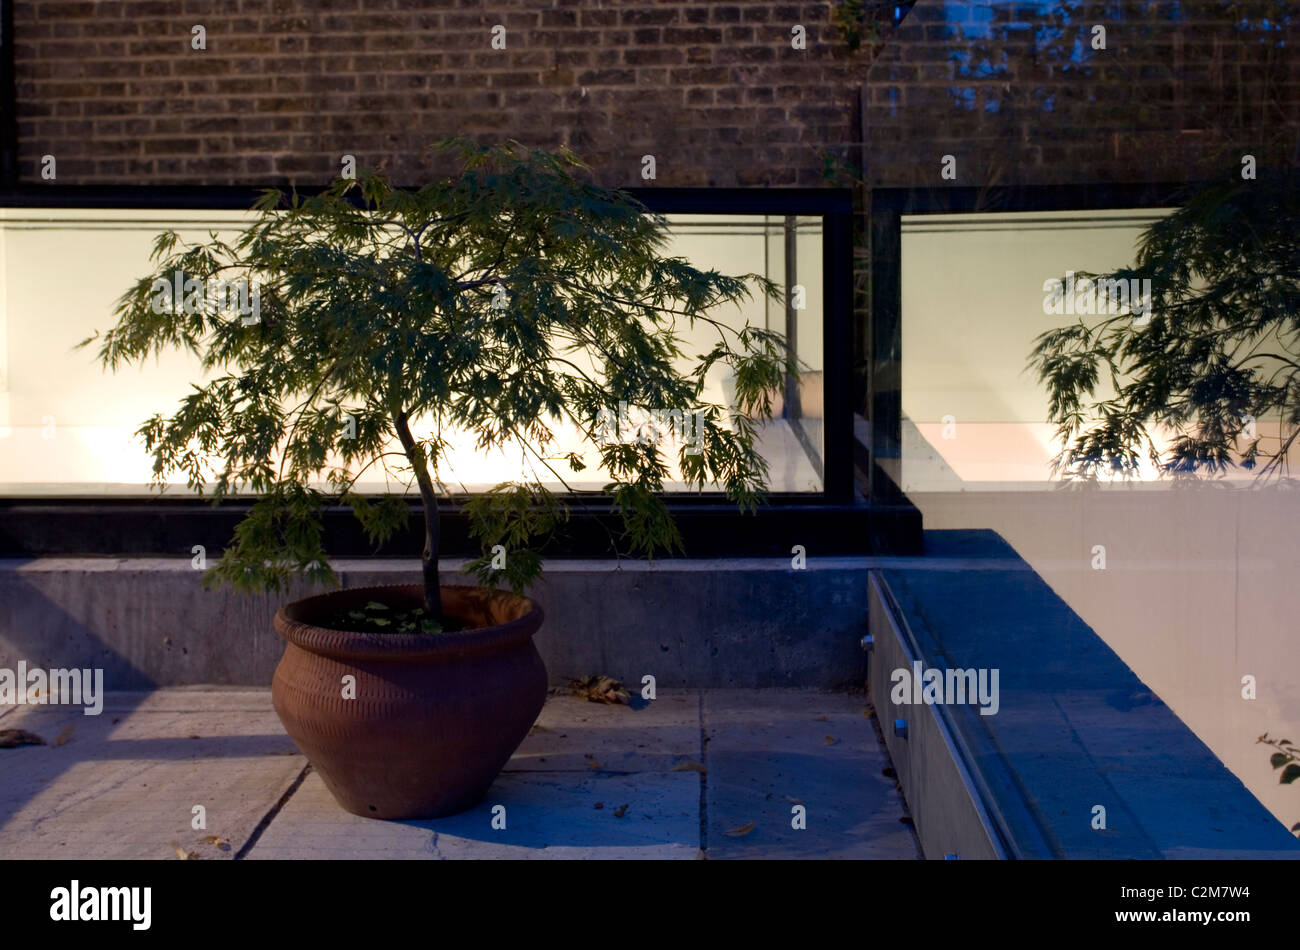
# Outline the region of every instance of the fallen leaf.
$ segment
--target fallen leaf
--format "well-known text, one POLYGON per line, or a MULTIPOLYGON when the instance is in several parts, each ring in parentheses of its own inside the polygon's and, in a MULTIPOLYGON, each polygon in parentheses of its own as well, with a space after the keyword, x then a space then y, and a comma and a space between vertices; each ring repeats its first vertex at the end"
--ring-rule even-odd
POLYGON ((599 810, 604 808, 604 804, 603 801, 599 801, 594 804, 593 808, 599 810))
POLYGON ((206 843, 212 844, 222 851, 227 852, 231 850, 230 843, 216 835, 210 835, 201 839, 206 843))
POLYGON ((69 725, 59 734, 54 743, 56 747, 63 746, 71 740, 74 730, 74 725, 69 725))
POLYGON ((187 851, 179 847, 174 849, 180 860, 198 860, 199 858, 198 853, 191 851, 187 851))
POLYGON ((608 676, 593 675, 569 681, 568 688, 574 696, 585 697, 588 701, 608 704, 619 704, 630 705, 630 695, 622 683, 608 676))
POLYGON ((723 834, 732 837, 741 837, 747 835, 753 831, 756 826, 756 822, 750 822, 744 825, 724 831, 723 834))
POLYGON ((825 715, 820 715, 822 716, 814 717, 814 721, 828 721, 828 717, 825 715))
POLYGON ((24 746, 46 745, 44 739, 38 735, 21 729, 0 730, 0 748, 14 748, 24 746))
POLYGON ((673 771, 695 771, 703 774, 707 774, 707 768, 700 763, 692 760, 683 760, 674 767, 673 771))
POLYGON ((619 818, 623 817, 627 810, 629 806, 625 803, 614 810, 615 816, 619 818))
POLYGON ((191 739, 201 739, 204 737, 200 736, 190 736, 191 739))
POLYGON ((600 766, 599 761, 594 760, 587 765, 590 770, 599 770, 600 766))
POLYGON ((839 740, 829 735, 825 735, 825 745, 830 746, 837 744, 839 740))

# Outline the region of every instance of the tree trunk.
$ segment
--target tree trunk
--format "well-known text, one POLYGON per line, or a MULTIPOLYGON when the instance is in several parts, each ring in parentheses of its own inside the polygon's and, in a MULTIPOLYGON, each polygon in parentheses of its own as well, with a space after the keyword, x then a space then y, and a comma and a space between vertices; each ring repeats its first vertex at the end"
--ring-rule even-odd
POLYGON ((422 555, 422 566, 425 610, 439 622, 443 620, 438 562, 439 546, 439 514, 437 498, 424 454, 413 438, 409 427, 407 413, 402 409, 395 417, 395 426, 405 453, 413 468, 421 498, 424 515, 425 531, 425 544, 422 555))

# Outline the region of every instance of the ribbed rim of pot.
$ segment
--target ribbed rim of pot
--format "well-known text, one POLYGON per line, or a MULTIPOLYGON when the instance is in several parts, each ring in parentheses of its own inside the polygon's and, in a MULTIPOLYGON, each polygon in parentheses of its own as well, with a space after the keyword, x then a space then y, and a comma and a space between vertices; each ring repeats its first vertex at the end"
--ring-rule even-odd
MULTIPOLYGON (((274 618, 275 631, 285 640, 311 653, 342 660, 397 660, 448 659, 460 655, 482 652, 528 640, 540 627, 545 615, 540 606, 525 596, 503 591, 492 592, 496 597, 517 599, 529 608, 518 617, 505 623, 442 634, 391 634, 340 631, 321 627, 296 619, 307 608, 318 609, 330 599, 355 597, 368 592, 390 592, 397 590, 422 594, 422 585, 380 585, 352 588, 315 595, 286 604, 278 610, 274 618)), ((442 585, 442 591, 487 591, 470 585, 442 585)))

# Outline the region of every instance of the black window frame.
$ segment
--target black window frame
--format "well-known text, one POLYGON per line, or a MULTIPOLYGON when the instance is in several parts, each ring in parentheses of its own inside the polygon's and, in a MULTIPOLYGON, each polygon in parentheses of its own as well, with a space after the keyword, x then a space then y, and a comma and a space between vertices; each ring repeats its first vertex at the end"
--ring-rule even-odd
MULTIPOLYGON (((853 195, 847 188, 678 188, 634 187, 625 189, 652 212, 666 214, 740 214, 821 218, 822 223, 823 331, 823 487, 821 492, 771 492, 758 512, 743 516, 718 492, 698 494, 668 493, 665 498, 681 530, 686 556, 789 556, 797 544, 812 555, 908 554, 920 551, 920 513, 902 497, 869 504, 860 488, 853 427, 852 306, 853 195)), ((219 504, 176 490, 143 499, 86 496, 0 497, 0 557, 71 556, 188 556, 193 545, 203 545, 210 555, 221 552, 251 502, 228 500, 219 504)), ((12 180, 0 189, 0 207, 202 210, 248 210, 262 189, 247 186, 129 185, 77 185, 21 183, 12 180)), ((325 544, 333 557, 418 555, 423 540, 414 517, 409 530, 378 549, 368 543, 348 509, 341 506, 325 511, 325 544)), ((568 533, 553 540, 546 553, 562 557, 612 556, 620 529, 612 514, 575 503, 568 533)), ((443 507, 444 557, 478 555, 459 503, 451 499, 443 507)), ((299 186, 304 195, 317 189, 299 186)))
POLYGON ((853 380, 858 393, 866 392, 865 416, 869 427, 869 445, 861 450, 868 459, 861 466, 867 477, 867 496, 875 505, 912 504, 896 483, 874 460, 891 456, 901 445, 901 377, 904 356, 901 345, 902 297, 901 268, 901 219, 903 215, 1118 210, 1180 207, 1193 192, 1212 184, 1206 179, 1177 182, 1086 183, 1054 185, 899 187, 870 188, 868 207, 872 273, 870 315, 860 332, 865 334, 868 358, 861 372, 866 377, 853 380))

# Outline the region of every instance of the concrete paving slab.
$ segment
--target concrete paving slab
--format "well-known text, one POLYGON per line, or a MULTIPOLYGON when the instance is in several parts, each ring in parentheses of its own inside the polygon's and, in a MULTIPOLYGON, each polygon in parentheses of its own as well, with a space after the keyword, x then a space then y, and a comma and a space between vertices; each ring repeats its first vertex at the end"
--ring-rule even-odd
POLYGON ((741 690, 709 690, 703 696, 703 715, 707 745, 706 838, 708 859, 781 858, 917 859, 921 854, 911 827, 900 821, 905 809, 893 779, 881 773, 890 764, 879 743, 863 696, 809 691, 741 690))
POLYGON ((671 771, 682 763, 696 760, 700 757, 699 693, 692 690, 659 690, 654 701, 639 701, 633 706, 597 703, 569 695, 550 696, 536 725, 507 765, 505 771, 582 771, 621 772, 671 771))
POLYGON ((252 858, 690 859, 705 856, 794 857, 917 857, 908 827, 897 822, 904 809, 889 780, 879 774, 885 760, 859 696, 795 690, 747 689, 720 691, 660 690, 656 700, 627 706, 596 704, 567 694, 550 697, 537 725, 478 808, 437 822, 380 822, 343 812, 294 748, 271 708, 269 690, 195 688, 106 694, 102 716, 85 716, 79 706, 5 707, 5 728, 25 728, 44 737, 49 745, 0 751, 0 858, 175 858, 179 851, 204 858, 231 858, 246 847, 252 858), (807 801, 810 830, 782 832, 789 824, 787 794, 807 801), (731 839, 716 832, 758 817, 759 802, 771 812, 747 839, 731 839), (711 743, 704 744, 700 709, 712 710, 711 743), (207 828, 191 829, 193 806, 206 807, 207 828), (493 828, 494 806, 503 806, 506 828, 493 828))
POLYGON ((251 859, 694 859, 699 853, 699 777, 698 773, 583 774, 563 772, 516 771, 501 774, 481 805, 462 814, 433 821, 389 822, 354 816, 342 810, 316 774, 311 772, 247 855, 251 859), (504 829, 493 829, 495 816, 504 817, 504 829))
POLYGON ((74 858, 78 859, 177 858, 180 852, 203 858, 231 859, 306 766, 270 707, 270 693, 169 691, 162 694, 107 694, 102 715, 86 717, 79 706, 14 706, 5 718, 5 728, 23 728, 42 736, 48 745, 0 750, 0 859, 74 858), (203 806, 205 828, 194 829, 195 806, 203 806))

